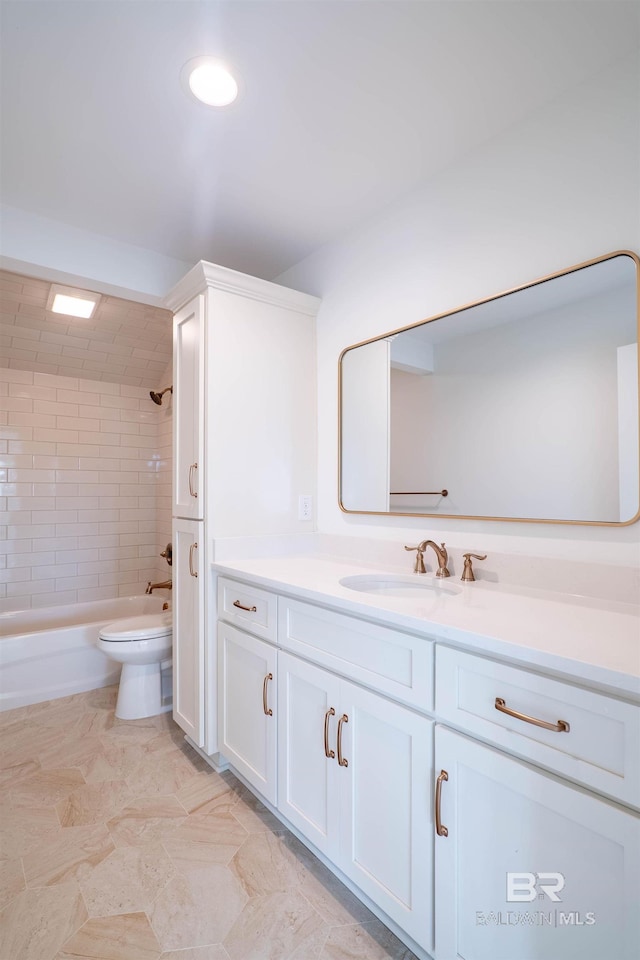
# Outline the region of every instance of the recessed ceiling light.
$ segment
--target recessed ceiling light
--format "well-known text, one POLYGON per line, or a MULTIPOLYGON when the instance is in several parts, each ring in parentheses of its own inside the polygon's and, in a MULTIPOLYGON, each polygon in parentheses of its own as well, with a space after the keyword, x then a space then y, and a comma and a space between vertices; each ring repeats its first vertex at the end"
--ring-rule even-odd
POLYGON ((74 288, 52 284, 49 295, 46 309, 55 313, 86 319, 91 318, 101 298, 99 294, 74 288))
POLYGON ((235 100, 238 94, 238 84, 227 68, 225 64, 209 56, 204 56, 190 60, 183 68, 181 74, 183 83, 191 93, 200 101, 209 106, 227 106, 235 100))

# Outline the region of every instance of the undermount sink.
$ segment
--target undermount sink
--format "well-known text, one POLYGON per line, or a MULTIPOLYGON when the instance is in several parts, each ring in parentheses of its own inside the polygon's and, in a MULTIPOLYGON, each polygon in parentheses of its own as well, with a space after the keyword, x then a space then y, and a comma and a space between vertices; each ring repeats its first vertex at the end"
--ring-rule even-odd
POLYGON ((352 590, 366 593, 393 597, 419 599, 424 595, 432 598, 437 596, 448 597, 459 595, 463 591, 459 586, 448 583, 446 579, 441 580, 417 574, 412 575, 390 574, 365 574, 344 577, 339 581, 340 585, 352 590))

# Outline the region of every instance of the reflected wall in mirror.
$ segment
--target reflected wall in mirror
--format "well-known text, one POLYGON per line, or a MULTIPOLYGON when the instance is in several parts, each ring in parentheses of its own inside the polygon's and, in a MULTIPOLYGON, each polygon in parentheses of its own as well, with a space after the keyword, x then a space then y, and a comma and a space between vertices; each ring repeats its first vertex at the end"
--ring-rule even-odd
POLYGON ((600 524, 629 524, 638 519, 640 507, 639 448, 638 353, 640 262, 635 254, 623 250, 577 266, 500 295, 345 349, 340 358, 340 507, 345 512, 600 524))

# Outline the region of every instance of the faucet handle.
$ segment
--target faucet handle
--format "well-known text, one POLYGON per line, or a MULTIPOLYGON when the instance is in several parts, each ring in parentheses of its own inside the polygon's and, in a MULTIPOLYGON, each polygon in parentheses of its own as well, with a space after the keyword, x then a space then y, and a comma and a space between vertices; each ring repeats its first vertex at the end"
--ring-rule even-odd
POLYGON ((461 580, 465 582, 471 582, 475 581, 472 563, 472 558, 482 560, 486 559, 488 555, 479 555, 471 553, 466 553, 463 555, 464 559, 464 566, 461 580))
POLYGON ((416 551, 417 554, 413 572, 423 574, 427 572, 424 563, 424 551, 421 544, 414 547, 405 545, 404 548, 407 551, 416 551))

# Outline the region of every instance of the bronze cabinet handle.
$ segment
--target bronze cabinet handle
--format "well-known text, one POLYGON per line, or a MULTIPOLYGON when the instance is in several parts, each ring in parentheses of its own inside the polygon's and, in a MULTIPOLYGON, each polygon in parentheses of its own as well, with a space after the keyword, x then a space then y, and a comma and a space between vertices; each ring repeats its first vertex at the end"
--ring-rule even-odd
POLYGON ((197 498, 198 496, 197 490, 194 489, 193 482, 193 475, 194 471, 198 469, 197 461, 189 466, 188 483, 189 493, 192 497, 197 498))
POLYGON ((263 683, 263 711, 266 716, 273 716, 273 712, 271 708, 268 707, 267 696, 267 692, 268 682, 273 679, 273 675, 270 671, 265 677, 263 683))
POLYGON ((348 722, 348 716, 344 713, 338 722, 337 737, 337 752, 339 765, 343 767, 348 767, 348 760, 342 756, 342 727, 344 723, 348 722))
POLYGON ((559 720, 555 723, 553 723, 535 718, 508 708, 504 699, 497 697, 495 699, 495 709, 507 715, 519 720, 556 732, 570 732, 570 725, 567 721, 559 720))
POLYGON ((194 569, 193 562, 193 555, 194 551, 198 548, 197 542, 190 544, 189 553, 189 571, 191 576, 197 578, 198 576, 197 570, 194 569))
POLYGON ((329 727, 330 717, 335 716, 335 709, 332 707, 326 711, 324 721, 324 750, 325 756, 329 759, 335 758, 335 751, 329 748, 329 727))
POLYGON ((448 772, 442 769, 437 778, 435 796, 435 820, 436 834, 439 836, 448 837, 448 828, 441 823, 441 800, 442 784, 444 781, 448 781, 448 772))
POLYGON ((243 605, 237 600, 233 602, 233 606, 248 612, 257 612, 257 607, 255 606, 248 607, 243 605))

